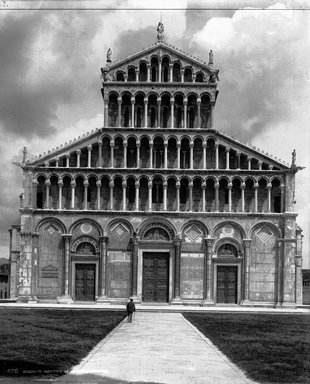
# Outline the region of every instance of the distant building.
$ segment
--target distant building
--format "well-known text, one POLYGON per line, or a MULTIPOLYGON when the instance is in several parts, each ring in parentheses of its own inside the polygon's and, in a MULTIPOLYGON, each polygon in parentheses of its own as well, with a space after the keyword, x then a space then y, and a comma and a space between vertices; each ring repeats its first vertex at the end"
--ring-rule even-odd
POLYGON ((304 269, 302 270, 303 280, 303 304, 305 304, 310 305, 310 269, 304 269))
POLYGON ((214 68, 212 50, 206 63, 166 43, 161 23, 155 44, 116 62, 111 61, 112 51, 108 50, 106 66, 102 68, 102 88, 104 119, 103 127, 77 138, 30 161, 25 157, 20 165, 23 172, 24 188, 21 196, 20 225, 13 227, 11 252, 12 294, 19 300, 70 302, 74 301, 123 302, 131 295, 136 302, 206 305, 227 303, 248 306, 298 306, 302 299, 302 273, 301 230, 296 223, 297 215, 294 211, 296 166, 294 151, 290 165, 258 149, 218 131, 213 120, 213 112, 217 99, 218 69, 214 68))
POLYGON ((9 260, 2 258, 0 260, 0 299, 8 299, 9 297, 9 260))

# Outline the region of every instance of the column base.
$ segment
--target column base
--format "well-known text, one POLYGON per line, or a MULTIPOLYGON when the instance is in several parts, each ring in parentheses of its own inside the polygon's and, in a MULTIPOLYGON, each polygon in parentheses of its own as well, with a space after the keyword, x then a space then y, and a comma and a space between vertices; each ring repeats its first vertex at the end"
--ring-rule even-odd
POLYGON ((294 302, 278 302, 275 307, 280 309, 283 308, 291 309, 295 309, 297 308, 297 304, 294 302))
POLYGON ((246 299, 244 301, 243 299, 240 303, 241 306, 253 306, 253 304, 250 300, 246 299))
POLYGON ((37 303, 38 301, 37 297, 36 296, 26 295, 24 296, 20 296, 16 297, 16 303, 37 303))
POLYGON ((183 305, 183 302, 180 297, 175 297, 177 298, 173 298, 170 302, 170 304, 175 305, 183 305))
POLYGON ((57 297, 57 300, 58 304, 73 304, 74 301, 73 300, 70 295, 64 295, 57 297))
POLYGON ((201 305, 203 307, 211 306, 215 306, 215 304, 214 300, 210 299, 207 299, 203 300, 203 301, 201 305))
POLYGON ((111 304, 111 302, 109 298, 107 296, 103 295, 104 296, 100 296, 96 298, 96 303, 98 303, 111 304))

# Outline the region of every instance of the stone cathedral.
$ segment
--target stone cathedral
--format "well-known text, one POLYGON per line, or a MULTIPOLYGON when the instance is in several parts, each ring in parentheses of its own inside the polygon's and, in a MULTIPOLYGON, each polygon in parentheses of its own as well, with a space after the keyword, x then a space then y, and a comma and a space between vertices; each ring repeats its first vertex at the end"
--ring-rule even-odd
POLYGON ((11 297, 19 301, 72 303, 77 302, 122 303, 131 297, 138 303, 162 303, 205 306, 227 303, 232 305, 281 307, 301 305, 302 232, 296 223, 297 215, 294 211, 296 166, 294 151, 291 164, 285 163, 263 151, 217 130, 213 115, 218 93, 219 70, 214 68, 212 50, 206 63, 166 42, 163 25, 159 22, 155 44, 125 58, 112 63, 112 50, 107 51, 106 64, 102 69, 103 126, 28 161, 25 151, 21 167, 23 174, 23 191, 20 197, 20 222, 10 230, 11 297))

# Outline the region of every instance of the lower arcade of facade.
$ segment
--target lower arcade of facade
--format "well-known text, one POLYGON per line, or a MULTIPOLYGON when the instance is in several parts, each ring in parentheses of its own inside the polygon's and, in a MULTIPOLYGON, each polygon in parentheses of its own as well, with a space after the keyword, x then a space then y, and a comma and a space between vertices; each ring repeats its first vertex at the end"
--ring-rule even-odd
POLYGON ((241 214, 228 217, 222 213, 196 214, 189 217, 187 213, 173 215, 126 213, 116 215, 96 213, 86 215, 64 214, 51 211, 47 215, 24 210, 22 214, 21 227, 17 228, 19 239, 20 252, 11 253, 11 297, 21 301, 72 303, 77 302, 124 303, 130 296, 138 303, 161 303, 197 305, 219 305, 224 304, 258 306, 296 306, 301 304, 301 230, 295 224, 295 214, 241 214), (26 227, 33 230, 26 231, 26 227))

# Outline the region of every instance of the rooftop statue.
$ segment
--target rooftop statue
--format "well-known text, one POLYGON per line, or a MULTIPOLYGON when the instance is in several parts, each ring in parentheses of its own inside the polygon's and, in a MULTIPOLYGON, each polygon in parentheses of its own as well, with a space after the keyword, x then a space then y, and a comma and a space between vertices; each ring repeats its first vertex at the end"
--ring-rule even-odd
POLYGON ((209 61, 208 65, 211 66, 213 65, 213 52, 211 49, 209 52, 209 61))
POLYGON ((164 31, 164 26, 162 22, 160 22, 162 21, 158 22, 157 30, 158 34, 157 32, 157 37, 156 42, 165 42, 164 31))
POLYGON ((292 159, 291 168, 295 168, 296 166, 296 150, 294 149, 292 153, 292 159))
POLYGON ((112 50, 109 48, 107 52, 107 59, 106 57, 107 63, 111 63, 111 60, 112 50))

